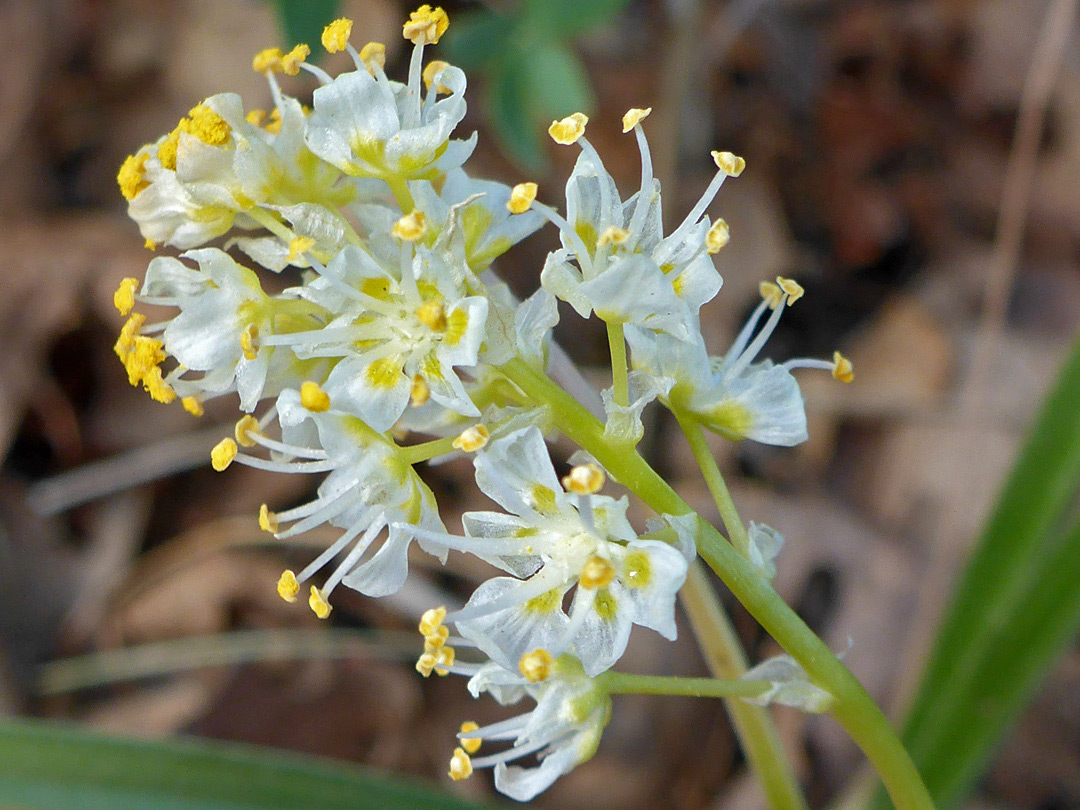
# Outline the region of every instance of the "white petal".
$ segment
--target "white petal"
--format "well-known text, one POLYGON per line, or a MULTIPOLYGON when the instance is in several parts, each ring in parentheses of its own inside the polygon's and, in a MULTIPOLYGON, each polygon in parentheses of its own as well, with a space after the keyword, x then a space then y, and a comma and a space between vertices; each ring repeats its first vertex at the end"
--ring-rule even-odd
POLYGON ((333 407, 356 415, 375 431, 382 432, 391 428, 408 405, 412 381, 402 372, 397 374, 391 386, 375 385, 368 374, 371 362, 380 358, 367 356, 344 359, 331 372, 324 388, 330 397, 333 407))

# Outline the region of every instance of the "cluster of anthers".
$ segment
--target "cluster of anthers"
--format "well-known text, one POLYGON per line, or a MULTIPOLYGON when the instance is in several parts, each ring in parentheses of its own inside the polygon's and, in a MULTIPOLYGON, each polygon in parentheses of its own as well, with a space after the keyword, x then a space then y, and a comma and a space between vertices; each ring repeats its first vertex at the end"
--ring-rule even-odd
MULTIPOLYGON (((322 34, 325 51, 347 53, 355 69, 333 76, 308 62, 309 46, 261 51, 252 64, 268 80, 273 109, 246 109, 237 94, 217 94, 197 104, 171 131, 125 160, 117 180, 149 249, 165 245, 185 252, 152 259, 143 280, 123 279, 114 299, 126 320, 115 348, 133 384, 200 417, 208 400, 236 393, 243 416, 211 453, 215 471, 237 463, 275 472, 324 474, 314 499, 281 512, 260 509, 259 526, 282 541, 327 523, 341 536, 298 573, 284 571, 277 592, 294 602, 307 583, 309 605, 321 619, 331 615, 331 593, 341 584, 373 597, 394 593, 405 582, 410 545, 445 561, 450 551, 476 555, 504 573, 481 584, 460 610, 429 610, 420 623, 425 649, 416 667, 423 675, 465 674, 474 697, 485 691, 502 703, 534 699, 532 712, 488 727, 464 724, 449 772, 455 780, 491 765, 500 791, 527 800, 594 752, 611 709, 603 677, 622 654, 635 624, 675 639, 674 603, 695 553, 694 516, 661 515, 641 532, 627 519, 628 498, 602 494, 608 478, 594 459, 581 458, 564 478, 557 475, 544 440, 560 430, 561 409, 518 384, 522 374, 581 382, 549 335, 559 318, 556 299, 605 322, 612 338, 613 383, 595 409, 605 442, 631 453, 643 433, 641 410, 654 401, 724 436, 788 446, 806 439, 806 415, 793 370, 820 367, 849 382, 852 365, 837 352, 832 361, 797 359, 778 364, 757 358, 785 308, 802 298, 803 289, 790 278, 761 283, 761 303, 726 354, 710 355, 700 331, 699 311, 722 287, 712 259, 730 239, 728 224, 705 213, 726 178, 740 175, 745 161, 727 152, 713 152, 717 174, 682 223, 665 236, 657 182, 643 128, 650 109, 630 109, 621 123, 641 149, 641 187, 625 201, 585 133, 588 118, 579 112, 550 126, 555 143, 580 147, 561 212, 538 201, 535 182, 513 186, 471 178, 462 170, 477 141, 450 137, 465 115, 465 76, 459 68, 423 55, 448 29, 446 12, 426 5, 411 14, 402 33, 413 45, 405 84, 388 78, 384 44, 352 45, 352 21, 337 19, 322 34), (461 534, 448 531, 417 465, 453 454, 472 455, 477 486, 501 509, 464 514, 461 534), (561 242, 543 264, 540 290, 520 302, 490 269, 497 258, 546 223, 556 226, 561 242), (305 72, 317 83, 310 108, 282 92, 278 77, 305 72), (149 324, 136 305, 173 308, 173 316, 149 324), (254 266, 289 279, 268 294, 254 266), (474 758, 483 740, 510 742, 503 752, 474 758), (531 769, 506 764, 532 754, 539 760, 531 769)), ((772 529, 751 524, 751 557, 766 575, 782 540, 772 529)))

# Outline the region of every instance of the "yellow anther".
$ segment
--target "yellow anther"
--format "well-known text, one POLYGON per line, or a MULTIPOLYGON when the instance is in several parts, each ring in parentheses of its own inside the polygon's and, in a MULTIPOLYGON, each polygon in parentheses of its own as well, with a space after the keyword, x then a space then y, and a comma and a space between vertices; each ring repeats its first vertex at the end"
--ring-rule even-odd
POLYGON ((158 159, 163 168, 170 170, 176 170, 177 151, 179 139, 180 129, 178 128, 172 131, 161 143, 158 147, 157 152, 158 159))
POLYGON ((262 435, 258 421, 250 414, 245 414, 242 418, 237 421, 234 428, 234 434, 236 442, 241 446, 246 447, 254 447, 257 443, 252 436, 257 436, 262 435))
POLYGON ((435 633, 442 624, 447 614, 447 610, 445 606, 429 609, 422 614, 418 627, 419 631, 423 636, 427 637, 435 633))
MULTIPOLYGON (((461 740, 461 747, 469 754, 474 754, 478 752, 481 747, 482 739, 478 737, 469 738, 461 740)), ((461 735, 479 730, 479 725, 473 721, 466 721, 461 724, 460 729, 461 735)))
POLYGON ((310 589, 309 600, 309 606, 318 618, 325 619, 331 614, 332 607, 322 593, 316 586, 312 585, 310 589))
POLYGON ((437 654, 445 645, 449 637, 449 628, 444 625, 439 627, 432 633, 425 636, 424 651, 430 653, 437 654))
POLYGON ((383 43, 372 41, 363 46, 359 53, 360 58, 370 74, 374 76, 377 68, 381 70, 385 67, 386 59, 386 49, 383 43))
POLYGON ((297 236, 290 241, 288 254, 286 258, 290 263, 305 253, 309 252, 315 246, 315 241, 312 237, 304 236, 297 236))
POLYGON ((419 657, 415 666, 416 671, 426 678, 431 675, 437 662, 436 655, 433 653, 425 652, 419 657))
POLYGON ((527 681, 531 683, 539 683, 550 677, 554 666, 554 657, 546 650, 539 648, 523 655, 519 661, 519 669, 527 681))
POLYGON ((283 53, 280 48, 272 47, 263 50, 256 54, 252 62, 252 67, 254 71, 261 73, 272 72, 281 70, 282 64, 283 53))
POLYGON ((175 390, 164 381, 160 367, 154 366, 142 377, 142 383, 145 391, 150 395, 153 400, 164 404, 168 404, 175 400, 177 396, 175 390))
POLYGON ((430 398, 430 388, 424 378, 418 374, 413 377, 410 390, 410 405, 413 407, 419 407, 427 403, 430 398))
POLYGON ((121 356, 124 362, 130 384, 136 386, 146 378, 166 358, 162 341, 144 336, 133 336, 130 340, 130 344, 126 353, 121 356))
POLYGON ((331 406, 330 396, 314 381, 306 381, 301 384, 300 391, 301 405, 310 412, 327 412, 331 406))
POLYGON ((423 212, 415 209, 413 212, 398 219, 394 225, 392 231, 393 236, 403 241, 412 242, 419 240, 426 233, 426 221, 423 212))
POLYGON ((211 450, 211 458, 212 468, 218 472, 224 471, 232 462, 237 455, 238 449, 236 442, 230 438, 224 438, 211 450))
POLYGON ((844 383, 849 383, 853 381, 854 377, 853 365, 851 361, 842 355, 839 351, 835 351, 833 357, 833 368, 832 373, 834 378, 844 383))
POLYGON ((447 13, 440 7, 433 8, 429 5, 425 4, 410 14, 410 18, 403 26, 403 36, 415 44, 436 44, 447 29, 449 23, 447 13))
POLYGON ((244 357, 248 360, 255 360, 258 353, 258 348, 256 344, 259 334, 259 330, 257 324, 248 324, 242 332, 240 338, 241 346, 244 357))
POLYGON ((280 597, 285 601, 289 603, 296 603, 300 588, 300 586, 293 571, 289 570, 284 570, 280 577, 277 586, 277 591, 280 597))
POLYGON ((787 297, 787 305, 789 306, 793 304, 803 296, 805 292, 801 285, 791 279, 777 276, 776 283, 787 297))
POLYGON ((273 534, 277 533, 279 526, 277 515, 269 510, 266 503, 260 505, 258 520, 259 526, 262 531, 273 534))
POLYGON ((461 781, 469 778, 473 771, 471 761, 468 753, 462 747, 458 747, 454 750, 449 767, 448 774, 453 781, 461 781))
POLYGON ((515 185, 512 190, 511 195, 506 205, 507 209, 513 214, 521 214, 529 210, 537 195, 538 189, 538 185, 534 182, 526 182, 515 185))
POLYGON ((490 438, 490 434, 487 428, 482 424, 477 424, 466 429, 456 437, 452 444, 455 449, 470 453, 476 452, 484 447, 490 438))
MULTIPOLYGON (((426 88, 430 91, 437 75, 450 66, 449 63, 441 60, 432 60, 423 70, 422 77, 426 88)), ((440 82, 435 88, 436 93, 450 94, 452 90, 440 82)))
POLYGON ((730 228, 724 219, 717 219, 708 230, 705 241, 706 249, 709 254, 716 254, 730 242, 730 228))
POLYGON ((145 178, 145 163, 149 156, 146 152, 126 157, 117 174, 117 179, 122 195, 129 201, 135 198, 142 190, 151 185, 145 178))
POLYGON ((610 244, 620 245, 626 242, 630 235, 630 231, 614 226, 607 226, 600 234, 597 240, 597 247, 603 247, 610 244))
POLYGON ((138 313, 133 313, 125 323, 121 330, 117 340, 114 346, 114 351, 121 360, 126 362, 128 356, 132 350, 137 336, 138 331, 145 322, 146 318, 145 315, 138 313))
POLYGON ((745 168, 746 164, 744 159, 730 152, 724 151, 712 151, 711 156, 719 169, 729 176, 734 177, 738 177, 745 168))
POLYGON ((606 560, 598 556, 592 556, 583 567, 579 579, 579 586, 589 589, 593 589, 605 587, 615 579, 616 573, 614 567, 606 560))
POLYGON ((155 251, 159 245, 157 243, 148 237, 144 241, 144 248, 151 251, 155 251))
POLYGON ((768 281, 762 281, 759 285, 759 291, 763 299, 767 302, 770 309, 775 309, 780 303, 783 297, 783 290, 777 285, 768 281))
POLYGON ((271 134, 276 134, 280 133, 282 127, 283 121, 280 110, 276 107, 271 110, 270 119, 265 125, 264 130, 271 134))
POLYGON ((589 495, 594 494, 602 488, 605 482, 605 473, 594 463, 590 462, 586 464, 577 465, 572 468, 569 474, 562 479, 563 486, 570 492, 581 495, 589 495))
POLYGON ((652 112, 652 107, 649 108, 632 108, 625 113, 622 119, 623 133, 628 133, 652 112))
POLYGON ((181 403, 185 411, 196 417, 200 417, 204 415, 204 408, 201 401, 196 396, 186 396, 181 399, 181 403))
POLYGON ((454 665, 456 653, 453 647, 447 646, 443 646, 435 653, 436 663, 434 667, 434 671, 436 675, 443 677, 451 673, 449 668, 454 665))
POLYGON ((200 103, 190 110, 187 117, 179 122, 178 129, 194 136, 205 143, 217 146, 223 145, 228 142, 231 136, 231 127, 223 118, 210 108, 200 103))
POLYGON ((282 57, 281 64, 282 72, 287 75, 296 76, 300 71, 300 66, 311 53, 310 47, 306 44, 301 43, 297 45, 289 52, 282 57))
POLYGON ((249 111, 245 116, 245 120, 250 124, 257 127, 262 125, 266 118, 267 114, 265 110, 256 108, 249 111))
POLYGON ((567 145, 575 143, 584 133, 588 118, 585 114, 578 112, 557 121, 553 121, 548 130, 550 136, 556 143, 567 145))
POLYGON ((325 50, 330 53, 336 53, 345 49, 353 27, 353 20, 346 18, 340 18, 326 25, 321 36, 321 42, 325 50))
POLYGON ((135 291, 138 285, 138 280, 131 277, 126 277, 120 283, 114 294, 113 301, 114 305, 121 315, 126 316, 130 313, 134 306, 135 302, 135 291))

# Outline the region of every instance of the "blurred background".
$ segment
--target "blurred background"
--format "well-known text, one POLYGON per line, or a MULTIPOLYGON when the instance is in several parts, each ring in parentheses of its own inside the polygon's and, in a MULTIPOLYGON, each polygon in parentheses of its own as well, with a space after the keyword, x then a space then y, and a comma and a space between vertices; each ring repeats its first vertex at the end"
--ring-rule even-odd
MULTIPOLYGON (((712 176, 709 149, 729 149, 748 159, 745 174, 725 184, 710 212, 730 222, 733 242, 717 257, 725 288, 702 312, 713 351, 722 350, 755 301, 760 279, 791 275, 807 289, 769 346, 771 357, 849 355, 858 375, 851 386, 805 374, 811 440, 795 450, 715 442, 745 519, 767 522, 787 536, 776 587, 810 624, 845 660, 894 719, 914 690, 939 611, 1080 320, 1080 54, 1070 29, 1064 58, 1041 73, 1053 85, 1044 104, 1025 82, 1049 3, 1039 0, 642 0, 580 4, 582 16, 539 29, 513 0, 485 3, 445 2, 451 31, 434 52, 470 72, 469 112, 462 129, 481 131, 471 173, 505 181, 538 180, 541 200, 556 205, 578 150, 548 143, 543 126, 581 107, 592 116, 588 133, 626 195, 638 188, 638 150, 618 124, 627 107, 654 107, 646 123, 670 221, 679 222, 712 176), (1013 194, 1002 194, 1019 114, 1033 103, 1030 160, 1014 153, 1013 194)), ((281 508, 304 499, 318 481, 239 468, 215 475, 205 462, 210 445, 231 431, 236 403, 218 403, 199 421, 130 387, 110 348, 122 321, 110 302, 121 277, 142 275, 151 256, 126 214, 114 177, 123 157, 164 132, 204 96, 235 90, 250 107, 268 107, 266 82, 249 68, 256 50, 288 42, 272 5, 254 0, 2 0, 0 39, 9 66, 0 87, 0 205, 4 223, 0 300, 0 710, 146 737, 192 734, 319 754, 420 776, 471 797, 490 795, 488 775, 450 786, 443 773, 461 720, 496 720, 499 707, 469 698, 460 679, 419 679, 415 619, 425 607, 465 597, 486 572, 459 557, 440 570, 418 556, 407 589, 379 603, 339 588, 329 634, 304 606, 283 604, 273 587, 283 566, 302 564, 325 535, 284 548, 257 530, 258 504, 281 508)), ((550 808, 758 808, 762 804, 719 703, 621 697, 599 753, 535 802, 550 808)), ((1012 732, 969 807, 1063 810, 1080 806, 1080 648, 1072 647, 1012 732)), ((834 797, 862 760, 834 722, 782 710, 777 720, 816 807, 834 797)), ((356 20, 353 42, 386 41, 390 76, 404 77, 407 57, 399 27, 413 4, 388 0, 348 0, 339 10, 356 20)), ((642 449, 705 516, 717 516, 674 425, 654 414, 642 449)), ((684 623, 675 647, 646 630, 635 631, 623 669, 697 675, 705 671, 684 623)), ((465 462, 428 471, 450 528, 464 509, 485 508, 465 462)), ((565 312, 558 338, 605 386, 606 340, 602 331, 565 312)), ((543 231, 500 260, 499 270, 521 294, 533 290, 554 235, 543 231)), ((747 614, 733 605, 736 624, 754 659, 778 651, 747 614)), ((335 9, 322 0, 308 4, 315 34, 335 9)), ((286 77, 287 89, 304 99, 313 86, 286 77)))

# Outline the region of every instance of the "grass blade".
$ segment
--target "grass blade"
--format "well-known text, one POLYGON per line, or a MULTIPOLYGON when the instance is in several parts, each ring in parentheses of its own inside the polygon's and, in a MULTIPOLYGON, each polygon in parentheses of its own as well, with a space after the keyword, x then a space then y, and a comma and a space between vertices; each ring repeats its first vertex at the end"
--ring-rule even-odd
POLYGON ((228 810, 411 810, 420 806, 428 810, 480 810, 481 806, 463 801, 410 782, 384 777, 324 760, 277 753, 240 745, 190 741, 162 743, 116 739, 68 727, 32 721, 0 722, 0 806, 32 810, 228 810))

